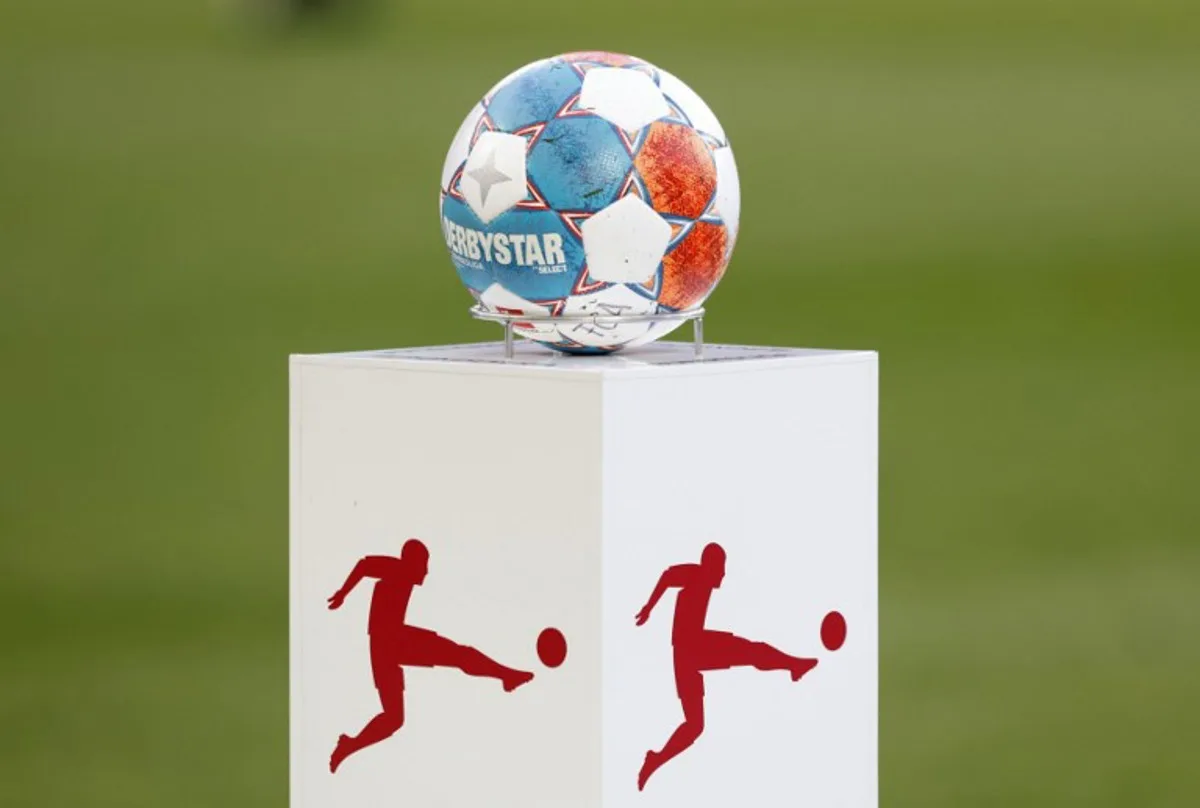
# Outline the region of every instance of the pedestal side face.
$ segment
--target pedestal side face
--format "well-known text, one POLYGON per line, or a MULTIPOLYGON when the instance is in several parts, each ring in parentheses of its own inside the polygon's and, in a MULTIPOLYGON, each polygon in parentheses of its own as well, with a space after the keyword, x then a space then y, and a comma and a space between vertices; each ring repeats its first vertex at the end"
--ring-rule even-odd
POLYGON ((833 362, 798 362, 791 367, 669 377, 608 380, 604 390, 603 620, 604 656, 603 783, 606 806, 661 808, 800 805, 872 808, 877 805, 877 362, 873 353, 833 362), (667 588, 643 626, 634 620, 661 579, 667 588))
POLYGON ((599 805, 599 626, 600 390, 595 378, 537 379, 341 365, 335 360, 293 361, 291 468, 291 803, 294 808, 371 808, 401 805, 454 808, 555 808, 599 805), (335 611, 327 603, 357 567, 365 575, 335 611), (332 775, 329 760, 340 742, 350 754, 332 775), (378 738, 362 749, 338 736, 378 738))

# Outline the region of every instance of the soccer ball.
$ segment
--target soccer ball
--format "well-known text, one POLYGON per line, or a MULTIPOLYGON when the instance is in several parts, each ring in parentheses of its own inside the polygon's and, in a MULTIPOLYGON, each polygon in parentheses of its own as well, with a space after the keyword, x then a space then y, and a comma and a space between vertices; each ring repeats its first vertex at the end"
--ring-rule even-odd
POLYGON ((441 176, 440 206, 444 237, 460 278, 484 311, 542 318, 536 322, 514 322, 514 333, 569 353, 605 353, 650 342, 674 330, 682 321, 614 322, 579 320, 578 315, 647 315, 694 310, 708 297, 727 269, 737 235, 740 200, 738 177, 732 151, 718 119, 697 94, 675 76, 639 58, 606 52, 577 52, 533 62, 498 83, 468 114, 450 145, 441 176))

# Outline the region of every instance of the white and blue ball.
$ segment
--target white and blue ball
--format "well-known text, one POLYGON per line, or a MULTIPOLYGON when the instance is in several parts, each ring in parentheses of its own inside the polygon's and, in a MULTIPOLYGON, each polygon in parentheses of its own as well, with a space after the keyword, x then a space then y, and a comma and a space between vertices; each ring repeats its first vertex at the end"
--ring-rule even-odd
POLYGON ((458 275, 482 307, 493 312, 542 318, 536 322, 516 322, 516 333, 568 353, 605 353, 655 340, 677 327, 678 322, 584 322, 565 319, 577 314, 640 315, 693 310, 701 305, 724 275, 736 240, 740 200, 736 166, 725 132, 708 106, 678 78, 638 58, 605 52, 565 54, 528 65, 500 82, 470 111, 451 144, 442 173, 440 193, 443 233, 458 275))

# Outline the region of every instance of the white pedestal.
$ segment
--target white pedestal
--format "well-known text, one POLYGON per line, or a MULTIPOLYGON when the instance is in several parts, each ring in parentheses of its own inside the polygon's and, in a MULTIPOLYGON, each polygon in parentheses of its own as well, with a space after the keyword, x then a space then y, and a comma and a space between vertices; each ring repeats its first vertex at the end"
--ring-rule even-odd
POLYGON ((790 806, 864 808, 877 806, 877 361, 875 353, 709 346, 700 362, 687 344, 659 343, 622 357, 568 359, 526 344, 507 362, 499 344, 293 357, 291 368, 291 804, 293 808, 725 808, 790 806), (680 737, 696 739, 637 789, 647 750, 661 751, 682 724, 680 737), (332 774, 329 759, 341 734, 357 736, 370 721, 369 735, 391 735, 350 755, 332 774), (566 659, 555 668, 539 661, 538 636, 550 626, 566 637, 566 659), (822 644, 822 618, 836 609, 849 627, 844 644, 832 652, 822 644), (326 602, 367 557, 361 580, 334 611, 326 602), (634 620, 667 569, 667 590, 643 626, 634 620), (428 576, 418 586, 423 558, 409 537, 418 537, 428 552, 428 576), (714 590, 721 563, 710 542, 724 548, 725 576, 714 590))

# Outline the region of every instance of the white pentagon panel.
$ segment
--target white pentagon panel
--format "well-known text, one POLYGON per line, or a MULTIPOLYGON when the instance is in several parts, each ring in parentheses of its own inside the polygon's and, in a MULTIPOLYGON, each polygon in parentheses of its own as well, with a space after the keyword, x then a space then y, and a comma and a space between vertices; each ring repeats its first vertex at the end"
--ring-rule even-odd
POLYGON ((579 103, 580 108, 590 110, 628 132, 634 132, 670 113, 670 109, 662 93, 649 76, 641 71, 616 68, 592 68, 584 76, 579 103))
POLYGON ((454 174, 467 158, 470 150, 470 141, 475 129, 485 112, 483 104, 476 104, 461 124, 454 137, 447 153, 442 170, 441 187, 442 191, 450 191, 449 186, 454 174))
MULTIPOLYGON (((510 291, 498 283, 493 283, 484 290, 479 297, 480 303, 488 310, 512 314, 518 313, 536 316, 546 316, 550 314, 550 307, 529 301, 510 291)), ((514 331, 526 337, 538 340, 557 341, 559 337, 556 327, 552 324, 530 324, 514 326, 514 331)))
POLYGON ((684 325, 684 321, 671 320, 652 323, 641 333, 625 342, 624 348, 633 348, 653 342, 674 331, 684 325))
POLYGON ((661 92, 678 106, 688 118, 693 127, 700 132, 714 137, 723 143, 726 141, 725 133, 716 116, 705 102, 694 91, 678 78, 659 68, 661 92))
MULTIPOLYGON (((623 316, 654 313, 657 308, 656 302, 635 292, 626 285, 609 287, 592 293, 571 296, 567 299, 563 312, 565 316, 591 314, 623 316)), ((599 321, 591 322, 562 323, 558 331, 565 337, 579 344, 591 347, 607 347, 623 345, 644 335, 650 328, 650 323, 615 323, 599 321)))
POLYGON ((532 302, 510 291, 499 283, 493 283, 480 294, 479 300, 487 308, 494 311, 506 310, 511 313, 515 312, 519 313, 537 315, 544 315, 549 313, 549 309, 544 305, 532 302))
POLYGON ((717 183, 715 203, 716 211, 724 221, 729 231, 729 248, 731 249, 738 232, 740 209, 740 184, 732 149, 727 146, 714 151, 714 159, 717 171, 717 183))
POLYGON ((522 136, 488 131, 481 134, 467 159, 460 185, 464 197, 470 207, 485 224, 527 197, 526 169, 526 141, 522 136))
POLYGON ((628 195, 583 221, 581 228, 589 274, 592 279, 612 283, 645 283, 655 274, 671 237, 671 227, 661 216, 635 195, 628 195))

